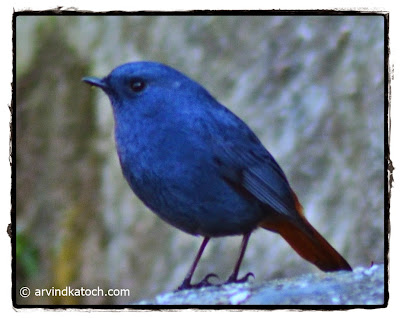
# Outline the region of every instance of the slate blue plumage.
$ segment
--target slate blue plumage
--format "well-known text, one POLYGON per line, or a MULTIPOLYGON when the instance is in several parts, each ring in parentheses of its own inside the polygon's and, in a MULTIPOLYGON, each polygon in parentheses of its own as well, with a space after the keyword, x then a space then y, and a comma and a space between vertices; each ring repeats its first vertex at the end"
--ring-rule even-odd
MULTIPOLYGON (((103 79, 87 77, 82 80, 101 89, 110 97, 115 121, 115 140, 123 173, 134 193, 154 212, 168 223, 188 233, 206 237, 204 248, 210 237, 233 235, 245 235, 239 262, 235 268, 237 272, 250 234, 258 225, 280 233, 280 229, 273 226, 277 221, 294 226, 304 233, 310 232, 308 222, 304 220, 300 205, 281 168, 252 131, 244 122, 212 97, 202 86, 171 67, 155 62, 136 62, 119 66, 103 79)), ((183 288, 192 287, 189 274, 183 288)), ((231 277, 230 281, 238 281, 237 273, 231 277)), ((290 244, 288 236, 281 233, 290 244)))

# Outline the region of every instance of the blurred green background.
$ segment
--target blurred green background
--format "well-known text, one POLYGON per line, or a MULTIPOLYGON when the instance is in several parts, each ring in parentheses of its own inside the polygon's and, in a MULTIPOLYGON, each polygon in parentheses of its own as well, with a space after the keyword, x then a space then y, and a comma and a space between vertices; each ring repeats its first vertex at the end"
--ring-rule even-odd
MULTIPOLYGON (((201 241, 162 222, 134 196, 121 173, 113 139, 113 121, 111 107, 105 94, 80 82, 83 76, 105 76, 116 66, 130 61, 157 60, 177 68, 203 85, 221 102, 246 121, 281 165, 304 206, 307 218, 354 267, 384 262, 384 22, 383 16, 77 16, 36 16, 18 15, 16 19, 16 97, 15 101, 16 139, 16 290, 23 286, 38 288, 129 288, 130 297, 17 297, 17 304, 125 304, 172 290, 180 284, 194 258, 201 241)), ((303 260, 278 235, 259 229, 251 237, 241 272, 253 271, 258 281, 319 271, 315 267, 303 260)), ((216 272, 223 280, 230 274, 239 249, 240 237, 211 239, 194 278, 199 281, 207 272, 216 272)))

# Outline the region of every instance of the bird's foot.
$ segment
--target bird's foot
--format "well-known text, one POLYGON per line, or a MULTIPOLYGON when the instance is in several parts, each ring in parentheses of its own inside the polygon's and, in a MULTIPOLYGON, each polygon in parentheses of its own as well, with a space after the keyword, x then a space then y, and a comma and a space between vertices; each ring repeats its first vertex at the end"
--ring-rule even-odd
POLYGON ((248 281, 249 277, 251 277, 255 278, 255 276, 251 271, 241 278, 240 279, 233 275, 231 275, 225 283, 225 284, 238 283, 244 283, 248 281))
POLYGON ((210 282, 209 283, 209 279, 213 277, 218 278, 217 274, 211 273, 207 275, 198 283, 196 284, 192 284, 191 285, 190 280, 184 280, 182 284, 178 287, 176 291, 179 291, 187 289, 196 289, 204 287, 212 286, 216 286, 210 282))

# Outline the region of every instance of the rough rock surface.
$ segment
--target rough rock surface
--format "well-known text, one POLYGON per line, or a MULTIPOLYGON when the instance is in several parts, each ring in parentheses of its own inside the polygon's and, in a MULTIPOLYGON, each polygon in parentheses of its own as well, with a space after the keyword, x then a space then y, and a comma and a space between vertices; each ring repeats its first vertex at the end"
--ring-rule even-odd
POLYGON ((309 274, 287 279, 280 279, 263 282, 257 282, 251 281, 246 283, 207 287, 199 289, 187 290, 157 295, 154 299, 141 301, 137 305, 285 305, 289 306, 304 305, 341 305, 364 306, 369 305, 382 306, 388 301, 385 292, 385 272, 384 265, 374 265, 369 268, 358 267, 352 272, 344 272, 309 274))

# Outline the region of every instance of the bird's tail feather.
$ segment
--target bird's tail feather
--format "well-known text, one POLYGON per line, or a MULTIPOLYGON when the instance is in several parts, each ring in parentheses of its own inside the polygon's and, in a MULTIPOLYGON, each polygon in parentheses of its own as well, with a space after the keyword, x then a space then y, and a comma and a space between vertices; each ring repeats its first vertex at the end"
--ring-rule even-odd
POLYGON ((346 270, 351 271, 352 269, 348 263, 318 232, 305 218, 301 213, 299 213, 301 225, 285 219, 271 222, 269 221, 265 221, 261 222, 260 226, 268 230, 279 233, 300 256, 312 263, 322 270, 327 272, 331 271, 346 270))

